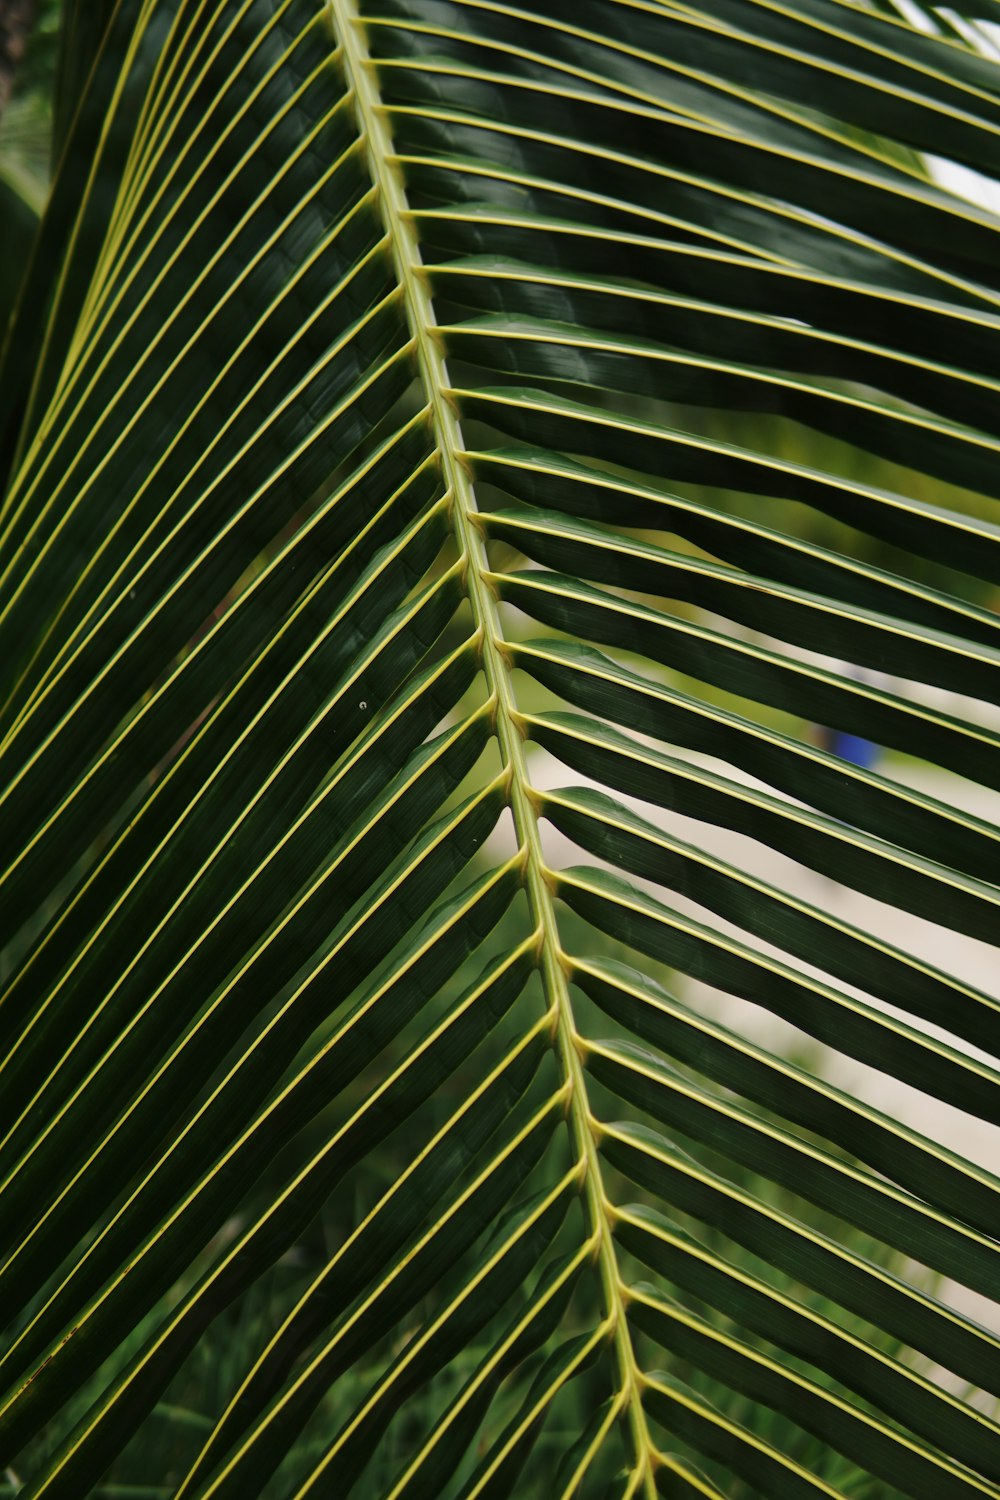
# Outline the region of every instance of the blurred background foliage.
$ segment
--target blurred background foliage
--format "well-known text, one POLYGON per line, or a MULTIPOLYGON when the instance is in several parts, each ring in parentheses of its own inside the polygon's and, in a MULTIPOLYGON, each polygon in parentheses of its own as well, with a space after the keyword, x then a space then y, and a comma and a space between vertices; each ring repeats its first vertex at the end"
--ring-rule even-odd
POLYGON ((59 31, 59 0, 5 0, 0 7, 0 227, 0 344, 30 250, 38 220, 45 201, 50 173, 53 86, 56 75, 59 31))

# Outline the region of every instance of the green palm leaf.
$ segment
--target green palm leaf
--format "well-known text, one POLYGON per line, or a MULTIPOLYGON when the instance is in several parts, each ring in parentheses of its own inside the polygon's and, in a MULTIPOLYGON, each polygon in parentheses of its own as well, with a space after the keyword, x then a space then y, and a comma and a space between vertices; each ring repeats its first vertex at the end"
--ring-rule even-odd
POLYGON ((950 188, 957 166, 1000 177, 1000 79, 983 10, 902 18, 839 0, 576 0, 121 0, 113 7, 66 6, 55 110, 58 167, 18 297, 2 364, 5 488, 0 524, 2 943, 0 950, 0 1460, 11 1492, 53 1500, 87 1495, 483 1497, 1000 1497, 999 1179, 988 1168, 1000 1112, 1000 1003, 988 980, 998 927, 1000 585, 1000 219, 950 188), (881 747, 878 768, 843 737, 881 747))

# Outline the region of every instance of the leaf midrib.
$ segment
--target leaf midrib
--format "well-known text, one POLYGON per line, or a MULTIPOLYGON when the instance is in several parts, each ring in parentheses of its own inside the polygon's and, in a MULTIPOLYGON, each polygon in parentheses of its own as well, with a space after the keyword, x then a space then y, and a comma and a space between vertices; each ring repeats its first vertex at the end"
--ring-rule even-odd
POLYGON ((553 895, 548 879, 496 599, 486 579, 490 571, 485 541, 476 521, 478 511, 472 479, 462 459, 465 448, 458 415, 448 398, 451 386, 432 301, 398 163, 386 122, 362 21, 355 0, 328 0, 328 12, 360 127, 414 343, 417 366, 430 405, 431 421, 452 516, 455 540, 465 562, 468 600, 480 639, 480 659, 493 707, 495 729, 503 762, 509 774, 509 804, 523 861, 525 891, 537 934, 541 982, 553 1016, 553 1042, 562 1074, 569 1086, 567 1119, 580 1170, 584 1211, 597 1238, 596 1259, 606 1311, 612 1322, 612 1341, 620 1385, 619 1396, 629 1426, 637 1474, 649 1500, 656 1496, 653 1446, 641 1400, 641 1377, 628 1329, 623 1284, 614 1247, 574 1023, 567 976, 559 946, 553 895))

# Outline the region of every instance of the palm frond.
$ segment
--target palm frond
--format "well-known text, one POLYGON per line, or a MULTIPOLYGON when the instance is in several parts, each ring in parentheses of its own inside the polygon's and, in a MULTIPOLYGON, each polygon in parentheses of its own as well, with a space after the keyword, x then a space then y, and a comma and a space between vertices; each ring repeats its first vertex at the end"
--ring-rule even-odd
POLYGON ((925 22, 838 0, 524 0, 124 0, 66 8, 55 111, 58 166, 6 342, 0 562, 3 974, 0 1069, 0 1466, 21 1495, 308 1496, 845 1496, 953 1500, 1000 1495, 999 1178, 989 1169, 1000 1116, 1000 1002, 987 977, 999 930, 1000 652, 1000 218, 954 190, 936 161, 1000 177, 1000 67, 977 42, 982 12, 925 22))

